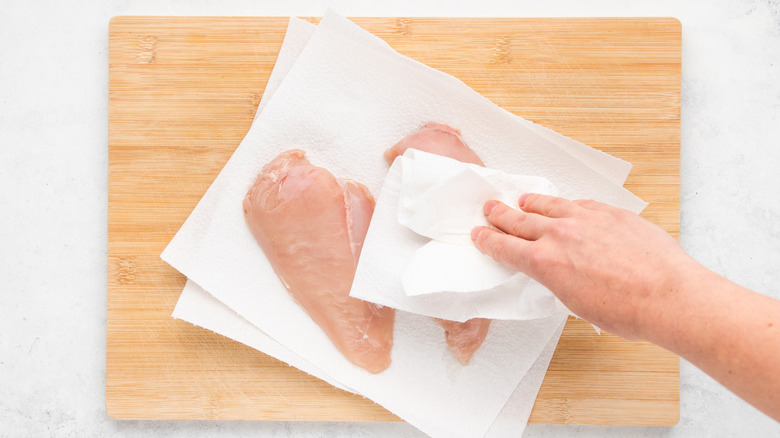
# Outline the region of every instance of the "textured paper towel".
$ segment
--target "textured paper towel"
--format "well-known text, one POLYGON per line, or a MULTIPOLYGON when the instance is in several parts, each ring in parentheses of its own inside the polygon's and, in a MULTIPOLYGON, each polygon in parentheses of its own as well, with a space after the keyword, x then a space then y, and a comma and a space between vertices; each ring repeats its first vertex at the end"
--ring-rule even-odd
POLYGON ((518 437, 522 435, 534 406, 535 401, 542 384, 553 355, 561 335, 564 329, 566 320, 564 320, 543 350, 539 357, 505 405, 490 428, 486 437, 504 438, 509 437, 518 437))
MULTIPOLYGON (((516 277, 514 284, 524 283, 526 276, 502 265, 480 252, 471 242, 470 233, 476 225, 489 226, 483 214, 483 205, 488 200, 494 199, 512 205, 522 193, 531 192, 557 196, 557 189, 545 178, 511 174, 409 148, 391 167, 401 167, 400 172, 391 169, 385 181, 400 174, 401 179, 397 205, 397 219, 399 224, 430 240, 417 249, 407 263, 402 276, 403 290, 409 296, 441 292, 474 292, 485 291, 498 287, 516 277)), ((382 196, 382 202, 392 202, 389 196, 382 196)))
MULTIPOLYGON (((174 317, 184 320, 216 332, 289 363, 288 359, 297 357, 270 338, 262 331, 242 318, 193 282, 188 280, 174 312, 174 317)), ((486 438, 501 438, 511 436, 521 436, 526 425, 538 393, 566 322, 564 319, 508 400, 485 435, 486 438)), ((311 369, 301 368, 302 370, 335 386, 348 391, 355 392, 339 384, 313 365, 311 369)), ((302 358, 292 359, 298 368, 302 366, 302 358)))
MULTIPOLYGON (((271 336, 344 383, 375 400, 428 433, 455 436, 480 434, 507 398, 512 389, 534 362, 561 321, 536 321, 532 324, 497 323, 470 367, 460 367, 446 350, 440 328, 427 319, 404 314, 399 315, 393 366, 380 376, 368 376, 345 361, 322 334, 278 286, 275 276, 262 263, 264 258, 245 228, 240 210, 240 200, 261 166, 281 150, 301 146, 309 150, 313 163, 329 167, 337 175, 364 180, 376 192, 385 171, 381 152, 425 119, 421 114, 400 116, 400 120, 381 116, 388 114, 381 107, 394 107, 396 113, 405 113, 404 104, 409 102, 409 96, 394 104, 382 98, 377 103, 365 90, 380 92, 386 88, 384 79, 377 82, 365 77, 352 87, 350 79, 359 75, 354 71, 344 74, 339 70, 355 70, 353 55, 361 50, 330 31, 312 40, 279 88, 278 93, 258 117, 258 129, 248 136, 164 255, 165 259, 189 276, 199 281, 221 301, 226 303, 271 336), (423 373, 401 366, 399 362, 419 365, 432 351, 438 354, 434 364, 423 373), (458 419, 449 425, 436 420, 436 413, 458 419), (336 58, 321 49, 329 47, 341 53, 336 58), (381 108, 369 116, 365 110, 373 105, 381 108), (201 206, 215 214, 202 216, 201 206), (479 369, 490 361, 489 372, 479 369), (252 278, 239 278, 254 270, 252 278), (462 401, 475 399, 474 407, 462 401), (365 162, 369 164, 362 169, 354 167, 365 162), (479 391, 481 397, 472 397, 473 391, 479 391), (501 359, 490 363, 492 355, 501 359)), ((330 16, 323 18, 324 27, 351 27, 338 17, 330 16)), ((507 113, 512 119, 512 129, 525 129, 525 135, 543 141, 531 128, 521 126, 516 118, 507 113)), ((427 118, 435 118, 434 113, 445 109, 428 101, 427 118)), ((559 150, 559 154, 571 163, 580 163, 567 153, 559 150)), ((402 76, 422 74, 418 65, 402 76)), ((409 62, 397 55, 391 63, 409 62)), ((474 92, 458 83, 464 93, 474 92)), ((547 149, 554 150, 556 146, 547 142, 547 149)), ((452 91, 445 86, 443 97, 452 91)), ((502 111, 490 104, 491 111, 502 111)))
POLYGON ((334 386, 352 392, 356 391, 346 387, 309 362, 303 359, 280 344, 231 309, 226 306, 189 279, 177 303, 172 316, 210 330, 254 348, 295 367, 334 386))

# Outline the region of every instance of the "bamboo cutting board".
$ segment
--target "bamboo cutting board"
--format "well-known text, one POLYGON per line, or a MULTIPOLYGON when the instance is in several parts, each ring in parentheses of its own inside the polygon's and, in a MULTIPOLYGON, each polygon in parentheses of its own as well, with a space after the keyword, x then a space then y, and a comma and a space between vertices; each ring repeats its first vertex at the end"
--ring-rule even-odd
MULTIPOLYGON (((106 409, 110 417, 122 419, 215 419, 397 421, 396 417, 368 400, 344 392, 236 342, 169 317, 186 279, 158 258, 247 132, 284 36, 287 18, 247 18, 115 17, 109 26, 109 160, 106 409)), ((626 187, 650 203, 643 215, 676 237, 679 233, 679 185, 681 24, 670 18, 570 19, 536 18, 356 18, 355 22, 382 38, 400 52, 453 75, 506 109, 635 164, 626 187)), ((626 341, 608 334, 597 336, 587 323, 570 318, 552 360, 530 419, 531 423, 673 425, 679 419, 679 359, 654 345, 626 341)))

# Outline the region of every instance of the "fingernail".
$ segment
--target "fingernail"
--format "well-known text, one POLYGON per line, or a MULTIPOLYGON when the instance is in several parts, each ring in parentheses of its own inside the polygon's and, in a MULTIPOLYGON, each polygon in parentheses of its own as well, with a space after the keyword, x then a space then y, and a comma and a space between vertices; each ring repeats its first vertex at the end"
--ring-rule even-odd
POLYGON ((481 230, 482 227, 477 227, 473 228, 471 232, 471 237, 472 241, 476 241, 481 231, 481 230))
POLYGON ((521 195, 518 200, 518 206, 522 208, 524 205, 530 193, 525 193, 521 195))
POLYGON ((498 202, 493 200, 491 200, 486 203, 483 208, 483 212, 485 216, 489 215, 498 204, 498 202))

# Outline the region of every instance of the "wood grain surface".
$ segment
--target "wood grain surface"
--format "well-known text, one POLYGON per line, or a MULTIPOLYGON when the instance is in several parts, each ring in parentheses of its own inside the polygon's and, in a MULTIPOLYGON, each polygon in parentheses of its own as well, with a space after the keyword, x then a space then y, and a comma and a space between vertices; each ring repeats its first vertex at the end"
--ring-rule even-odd
MULTIPOLYGON (((109 129, 108 286, 106 381, 106 413, 121 419, 212 419, 398 421, 396 417, 367 399, 344 392, 242 344, 169 317, 186 279, 158 258, 160 253, 187 217, 248 130, 284 36, 287 17, 115 17, 109 25, 109 129)), ((382 38, 400 52, 453 75, 505 109, 635 164, 625 187, 650 203, 643 215, 676 237, 679 233, 679 183, 681 28, 678 20, 666 18, 506 18, 354 18, 355 22, 382 38)), ((554 355, 530 419, 531 423, 673 425, 679 419, 679 359, 648 343, 629 342, 608 334, 597 335, 587 323, 570 318, 554 355)))

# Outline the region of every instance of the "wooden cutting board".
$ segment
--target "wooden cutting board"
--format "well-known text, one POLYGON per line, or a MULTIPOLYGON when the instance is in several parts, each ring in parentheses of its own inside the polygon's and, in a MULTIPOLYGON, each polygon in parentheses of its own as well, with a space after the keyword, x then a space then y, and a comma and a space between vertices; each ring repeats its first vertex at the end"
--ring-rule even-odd
MULTIPOLYGON (((110 417, 122 419, 215 419, 397 421, 396 417, 367 399, 351 395, 239 343, 169 317, 186 279, 158 258, 160 253, 187 217, 248 130, 284 36, 287 18, 249 17, 235 18, 115 17, 109 26, 109 163, 106 409, 110 417)), ((671 18, 357 18, 353 21, 379 36, 402 53, 455 76, 503 108, 635 164, 626 187, 650 203, 643 215, 676 237, 679 233, 679 185, 681 25, 671 18)), ((598 336, 587 323, 570 318, 556 350, 530 419, 531 423, 673 425, 679 418, 679 358, 651 344, 630 342, 608 334, 598 336)))

